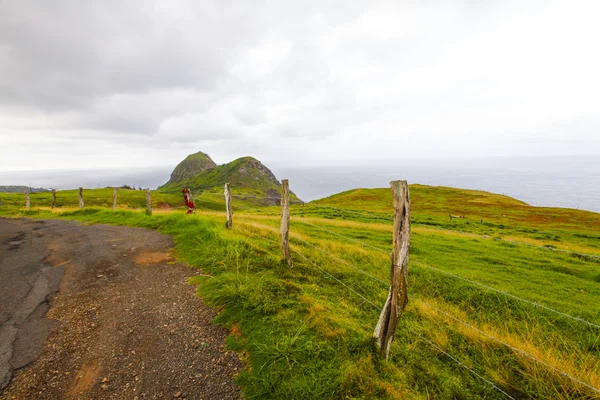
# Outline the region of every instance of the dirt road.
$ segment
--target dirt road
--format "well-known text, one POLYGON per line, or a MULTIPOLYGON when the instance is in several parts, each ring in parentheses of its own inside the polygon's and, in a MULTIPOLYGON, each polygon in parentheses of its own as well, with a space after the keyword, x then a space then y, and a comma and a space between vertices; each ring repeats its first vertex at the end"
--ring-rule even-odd
POLYGON ((12 381, 0 394, 1 399, 159 399, 174 398, 205 399, 240 399, 240 392, 233 382, 234 377, 242 366, 236 354, 224 352, 223 347, 227 332, 211 323, 215 313, 194 295, 194 287, 186 283, 187 278, 199 272, 173 260, 169 252, 172 246, 171 238, 150 230, 99 225, 83 226, 73 222, 0 219, 0 366, 0 388, 12 377, 12 381))

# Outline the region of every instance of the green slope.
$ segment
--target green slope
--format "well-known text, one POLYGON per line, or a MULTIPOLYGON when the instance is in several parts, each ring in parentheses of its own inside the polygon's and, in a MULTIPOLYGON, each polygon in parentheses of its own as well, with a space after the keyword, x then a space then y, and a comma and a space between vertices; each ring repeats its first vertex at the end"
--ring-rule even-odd
POLYGON ((208 155, 202 152, 197 152, 186 157, 183 161, 178 164, 171 174, 170 179, 165 186, 175 183, 179 181, 191 178, 199 173, 216 167, 217 165, 208 155))
MULTIPOLYGON (((226 164, 220 165, 210 169, 206 169, 192 176, 187 176, 172 182, 170 181, 159 189, 161 192, 170 193, 180 192, 183 187, 189 187, 196 197, 200 194, 204 197, 222 197, 224 183, 230 182, 234 199, 241 200, 250 205, 274 205, 279 204, 281 191, 280 183, 272 172, 258 160, 252 157, 243 157, 226 164)), ((292 193, 292 201, 299 202, 298 198, 292 193)))

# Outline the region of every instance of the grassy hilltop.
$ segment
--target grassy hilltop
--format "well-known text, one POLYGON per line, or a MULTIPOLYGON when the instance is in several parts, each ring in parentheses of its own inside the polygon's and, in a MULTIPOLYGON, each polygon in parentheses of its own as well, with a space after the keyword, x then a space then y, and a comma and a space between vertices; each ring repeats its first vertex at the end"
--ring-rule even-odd
MULTIPOLYGON (((159 188, 159 191, 167 193, 179 193, 184 186, 191 189, 193 193, 201 194, 204 198, 219 202, 222 198, 224 183, 231 183, 232 195, 246 205, 255 206, 274 205, 279 203, 281 192, 281 184, 272 172, 258 160, 252 157, 243 157, 222 165, 217 166, 208 155, 200 152, 189 156, 176 167, 167 183, 159 188)), ((292 193, 292 201, 299 202, 298 198, 292 193)))
POLYGON ((165 186, 167 186, 183 180, 189 179, 202 172, 216 167, 217 165, 208 155, 202 152, 198 152, 193 154, 188 155, 183 161, 178 164, 171 174, 170 178, 165 186))
MULTIPOLYGON (((600 214, 577 210, 532 207, 509 197, 479 191, 412 185, 412 238, 409 271, 409 303, 399 325, 389 361, 382 360, 374 353, 370 338, 388 291, 392 235, 392 199, 390 189, 356 189, 292 208, 290 239, 295 265, 291 270, 281 259, 278 243, 279 207, 244 208, 251 205, 238 198, 232 231, 224 228, 224 213, 208 209, 190 217, 178 209, 149 216, 137 211, 90 208, 61 211, 38 207, 25 212, 20 204, 0 206, 0 215, 68 219, 149 227, 174 236, 177 256, 205 274, 194 280, 202 298, 221 310, 216 321, 231 329, 227 347, 240 353, 247 365, 238 378, 248 398, 335 399, 405 398, 409 399, 506 398, 502 391, 515 398, 564 399, 590 399, 600 397, 600 356, 600 214)), ((155 193, 166 201, 179 201, 179 194, 155 193)))

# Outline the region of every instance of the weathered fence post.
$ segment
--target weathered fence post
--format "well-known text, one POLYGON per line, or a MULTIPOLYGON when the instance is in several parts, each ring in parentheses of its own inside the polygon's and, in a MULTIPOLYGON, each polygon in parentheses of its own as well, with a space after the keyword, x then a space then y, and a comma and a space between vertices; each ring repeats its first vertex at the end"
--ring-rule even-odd
POLYGON ((284 258, 287 262, 290 267, 293 267, 293 263, 289 246, 289 234, 290 212, 290 203, 289 184, 287 179, 282 180, 281 197, 281 242, 282 254, 284 258))
POLYGON ((146 190, 146 197, 147 211, 148 215, 152 215, 152 203, 150 190, 148 187, 146 190))
POLYGON ((25 206, 28 211, 30 208, 30 201, 29 192, 28 190, 24 190, 25 202, 25 206))
POLYGON ((406 181, 392 181, 390 184, 392 188, 394 207, 393 250, 391 254, 391 284, 388 296, 381 313, 373 335, 376 340, 376 344, 387 359, 400 317, 408 301, 407 286, 409 254, 410 246, 410 198, 408 185, 406 181))
POLYGON ((230 183, 225 183, 224 190, 225 199, 226 207, 226 227, 229 229, 233 228, 232 227, 232 204, 230 187, 230 183))
POLYGON ((83 208, 84 206, 83 193, 82 195, 83 188, 81 187, 79 187, 78 195, 79 199, 79 208, 83 208))
POLYGON ((56 206, 56 189, 52 189, 52 200, 51 207, 53 210, 56 206))
POLYGON ((113 210, 116 210, 117 206, 117 201, 118 189, 119 188, 115 187, 113 189, 113 210))

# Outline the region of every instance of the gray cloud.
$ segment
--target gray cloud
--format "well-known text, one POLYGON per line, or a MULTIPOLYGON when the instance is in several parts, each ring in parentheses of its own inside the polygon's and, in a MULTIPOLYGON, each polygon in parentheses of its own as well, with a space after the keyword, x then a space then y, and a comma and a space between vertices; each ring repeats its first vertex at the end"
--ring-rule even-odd
POLYGON ((461 155, 559 154, 600 153, 596 129, 599 125, 600 56, 591 50, 600 31, 593 16, 600 12, 600 6, 592 0, 573 3, 534 0, 525 5, 520 2, 405 1, 348 2, 336 1, 278 2, 157 1, 150 3, 139 0, 92 2, 61 0, 51 2, 6 0, 0 3, 0 144, 0 169, 44 168, 60 159, 63 168, 84 162, 93 167, 106 162, 128 165, 171 165, 187 154, 202 149, 222 161, 242 155, 302 162, 310 160, 396 158, 398 147, 414 156, 461 155))

